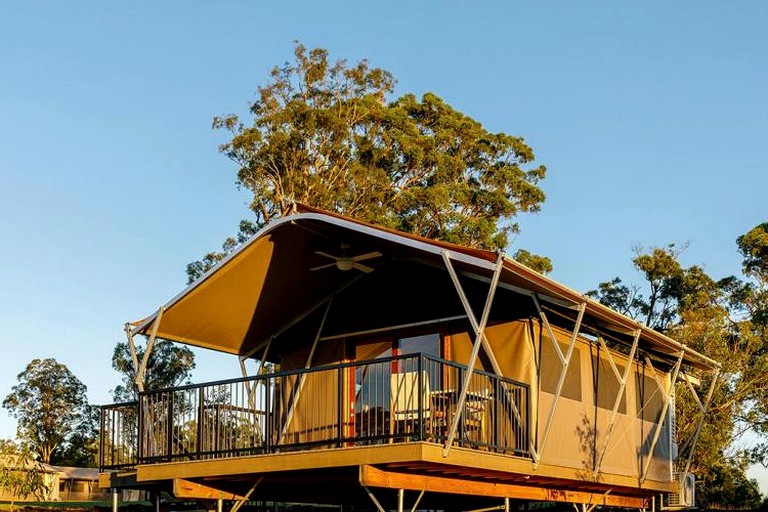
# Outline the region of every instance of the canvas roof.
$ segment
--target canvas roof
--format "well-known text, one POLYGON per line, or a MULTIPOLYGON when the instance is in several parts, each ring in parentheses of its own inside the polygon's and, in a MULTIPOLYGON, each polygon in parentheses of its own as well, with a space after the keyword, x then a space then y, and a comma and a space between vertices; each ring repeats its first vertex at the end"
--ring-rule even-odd
MULTIPOLYGON (((376 226, 301 205, 298 213, 273 221, 235 252, 163 306, 163 314, 157 330, 157 337, 242 356, 259 356, 256 352, 269 338, 278 339, 285 352, 299 340, 313 337, 322 316, 328 297, 334 296, 323 330, 324 338, 394 326, 417 325, 435 320, 461 318, 464 310, 446 270, 442 255, 446 250, 460 276, 468 297, 479 317, 497 257, 495 253, 432 240, 376 226), (315 252, 340 255, 342 243, 349 247, 349 256, 376 251, 382 255, 364 262, 376 270, 367 274, 357 270, 341 271, 334 267, 318 270, 311 268, 333 262, 315 252)), ((701 368, 714 368, 719 365, 709 358, 505 256, 500 284, 491 319, 508 317, 514 311, 521 316, 534 314, 532 293, 554 313, 549 321, 566 326, 576 317, 576 306, 586 302, 584 325, 616 341, 631 341, 633 331, 641 330, 640 347, 664 359, 674 360, 683 350, 685 364, 701 368)), ((149 335, 158 312, 132 324, 132 333, 149 335)), ((272 355, 280 356, 280 347, 272 355)))

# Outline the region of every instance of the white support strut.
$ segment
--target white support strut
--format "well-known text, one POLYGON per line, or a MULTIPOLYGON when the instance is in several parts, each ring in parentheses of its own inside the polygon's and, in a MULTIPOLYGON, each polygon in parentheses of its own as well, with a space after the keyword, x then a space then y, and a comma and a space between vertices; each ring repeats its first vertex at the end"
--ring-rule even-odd
POLYGON ((560 397, 576 342, 586 308, 586 302, 580 304, 577 317, 565 356, 562 354, 548 320, 538 301, 534 294, 533 300, 546 327, 556 351, 561 360, 562 366, 560 374, 543 432, 541 443, 538 452, 534 454, 534 466, 538 467, 541 455, 543 452, 551 430, 557 405, 560 397))
MULTIPOLYGON (((495 374, 499 376, 503 376, 503 371, 486 336, 484 331, 479 331, 479 324, 464 293, 462 288, 458 287, 457 291, 465 309, 466 316, 474 332, 481 332, 481 341, 483 349, 489 360, 495 374)), ((515 401, 506 382, 502 381, 502 385, 509 396, 509 402, 516 421, 522 426, 523 424, 523 419, 515 401)), ((528 446, 530 453, 535 455, 536 454, 533 436, 528 436, 528 446)), ((492 279, 487 281, 489 284, 492 279)))
POLYGON ((149 339, 139 367, 138 367, 135 381, 139 391, 144 392, 144 376, 150 355, 154 347, 158 329, 163 316, 164 307, 160 307, 158 311, 155 319, 153 322, 149 339))
MULTIPOLYGON (((702 405, 697 396, 697 402, 698 402, 702 412, 702 416, 698 423, 692 442, 684 470, 684 473, 688 473, 690 468, 698 439, 707 413, 709 409, 713 395, 721 370, 718 368, 715 372, 703 405, 702 405)), ((690 385, 690 381, 686 378, 686 382, 690 385)))
POLYGON ((645 482, 653 457, 653 453, 659 437, 668 412, 671 397, 674 392, 674 388, 681 365, 685 355, 685 351, 681 350, 679 357, 673 369, 669 387, 669 390, 665 391, 663 383, 660 382, 657 374, 649 358, 646 356, 646 362, 651 369, 660 391, 662 392, 663 400, 663 406, 660 415, 648 453, 640 480, 641 485, 645 482))
MULTIPOLYGON (((491 307, 503 266, 503 256, 499 253, 491 284, 479 325, 472 321, 475 334, 475 338, 471 354, 467 365, 467 369, 449 431, 443 450, 443 457, 447 457, 454 439, 456 435, 470 385, 472 375, 480 348, 491 307)), ((443 251, 442 255, 444 262, 462 302, 468 316, 474 319, 474 315, 451 261, 448 251, 443 251)))
POLYGON ((383 507, 375 496, 372 492, 367 486, 363 485, 362 486, 370 498, 376 506, 379 512, 387 512, 383 507))
POLYGON ((614 428, 619 406, 624 393, 634 358, 642 330, 638 329, 635 332, 632 345, 626 366, 623 375, 620 373, 606 344, 602 337, 598 338, 600 345, 606 352, 608 360, 615 375, 620 384, 605 435, 602 448, 594 470, 595 475, 599 474, 604 457, 607 451, 608 445, 614 428))
MULTIPOLYGON (((305 372, 300 374, 297 388, 293 396, 280 436, 278 444, 281 444, 289 428, 302 393, 306 380, 307 373, 305 372)), ((307 370, 311 367, 316 349, 320 338, 329 312, 333 301, 333 295, 327 300, 327 305, 314 340, 307 358, 304 369, 307 370)))
POLYGON ((248 501, 255 490, 265 477, 261 475, 250 488, 244 496, 234 504, 230 511, 231 512, 236 512, 248 501))
POLYGON ((130 327, 130 323, 125 323, 124 329, 126 334, 129 349, 132 360, 134 372, 138 375, 139 361, 138 363, 137 353, 133 337, 134 335, 130 327))

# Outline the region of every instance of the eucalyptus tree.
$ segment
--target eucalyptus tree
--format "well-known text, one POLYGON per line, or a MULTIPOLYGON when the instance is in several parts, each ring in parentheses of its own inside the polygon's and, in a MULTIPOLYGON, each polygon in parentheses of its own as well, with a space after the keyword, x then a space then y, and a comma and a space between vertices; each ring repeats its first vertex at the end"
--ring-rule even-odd
MULTIPOLYGON (((597 289, 587 293, 601 302, 636 319, 713 358, 722 364, 721 375, 714 393, 708 420, 704 423, 693 461, 693 469, 704 482, 702 497, 705 502, 736 504, 730 501, 741 495, 744 499, 743 506, 750 506, 754 502, 757 486, 745 476, 746 460, 768 461, 768 444, 765 439, 768 429, 768 298, 768 222, 755 227, 737 239, 737 247, 743 258, 742 277, 730 276, 720 279, 712 278, 698 265, 686 267, 680 263, 681 249, 672 245, 646 251, 638 250, 632 263, 642 276, 642 285, 627 285, 619 278, 600 283, 597 289), (748 451, 736 449, 736 442, 748 430, 762 435, 756 447, 748 451)), ((683 385, 679 388, 676 400, 680 440, 690 439, 700 416, 698 407, 683 385)), ((707 388, 711 376, 701 375, 702 388, 707 388)), ((682 444, 681 455, 685 456, 690 445, 682 444)))
POLYGON ((520 231, 516 219, 519 213, 538 211, 546 196, 538 185, 545 176, 546 167, 535 164, 534 152, 522 137, 488 131, 481 123, 456 109, 434 93, 394 97, 395 79, 390 72, 369 65, 365 59, 351 65, 343 60, 332 62, 325 49, 308 49, 296 43, 293 60, 273 69, 268 83, 257 88, 257 96, 250 108, 250 120, 232 114, 214 118, 213 128, 227 130, 232 138, 219 149, 237 165, 237 185, 251 195, 250 207, 255 218, 241 222, 238 236, 226 239, 220 251, 211 252, 186 268, 191 283, 271 219, 289 214, 297 202, 423 236, 485 249, 506 248, 510 235, 520 231))
MULTIPOLYGON (((194 354, 188 347, 179 345, 169 341, 158 339, 149 354, 144 374, 144 384, 146 391, 169 388, 188 383, 191 372, 195 367, 195 359, 194 354)), ((137 400, 138 390, 136 383, 136 372, 127 342, 118 342, 114 348, 112 360, 112 366, 121 376, 122 382, 113 389, 113 399, 117 402, 125 402, 137 400)), ((137 343, 136 350, 139 362, 143 359, 146 347, 137 343)))
POLYGON ((33 359, 17 377, 17 383, 3 401, 3 405, 17 421, 17 436, 37 454, 41 462, 50 463, 55 450, 63 447, 78 430, 82 423, 88 421, 88 404, 86 394, 87 388, 67 367, 53 359, 33 359))

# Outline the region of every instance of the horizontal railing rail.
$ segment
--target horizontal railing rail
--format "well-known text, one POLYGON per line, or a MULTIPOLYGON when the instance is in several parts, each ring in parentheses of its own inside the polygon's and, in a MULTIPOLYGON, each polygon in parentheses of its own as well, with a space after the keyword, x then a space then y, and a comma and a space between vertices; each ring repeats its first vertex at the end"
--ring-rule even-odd
MULTIPOLYGON (((160 462, 231 457, 321 447, 341 447, 413 441, 446 442, 452 417, 456 414, 461 387, 468 370, 462 365, 423 354, 413 354, 285 371, 270 374, 142 392, 137 403, 111 405, 102 407, 101 466, 105 469, 160 462)), ((454 441, 457 445, 528 457, 529 416, 529 388, 526 384, 474 369, 454 441)))

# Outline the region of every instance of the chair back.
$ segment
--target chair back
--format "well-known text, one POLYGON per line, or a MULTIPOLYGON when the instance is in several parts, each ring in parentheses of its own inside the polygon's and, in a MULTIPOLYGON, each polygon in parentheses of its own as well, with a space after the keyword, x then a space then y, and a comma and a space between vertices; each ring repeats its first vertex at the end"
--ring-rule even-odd
POLYGON ((419 382, 419 378, 421 381, 421 404, 423 411, 422 418, 429 418, 431 408, 429 375, 426 371, 422 371, 420 377, 418 372, 412 372, 394 373, 390 375, 391 407, 391 413, 394 419, 398 421, 413 420, 419 419, 419 396, 418 392, 419 382))

